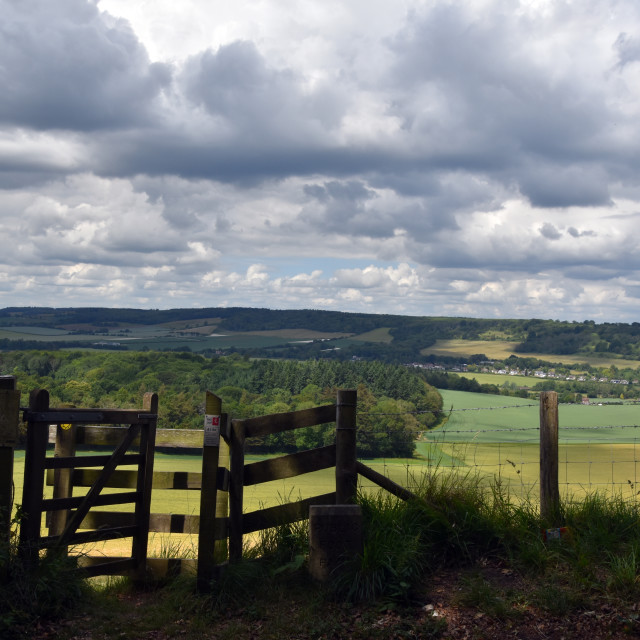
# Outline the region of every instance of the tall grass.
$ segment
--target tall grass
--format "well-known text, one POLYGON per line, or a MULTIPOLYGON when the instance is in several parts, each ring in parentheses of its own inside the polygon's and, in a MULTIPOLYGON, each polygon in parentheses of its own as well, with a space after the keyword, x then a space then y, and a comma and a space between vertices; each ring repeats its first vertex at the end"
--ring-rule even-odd
MULTIPOLYGON (((329 623, 322 609, 339 603, 376 602, 391 608, 423 603, 433 574, 442 569, 460 571, 458 603, 475 607, 496 618, 508 618, 521 606, 534 606, 555 616, 586 606, 593 608, 592 598, 603 597, 633 604, 640 593, 640 508, 636 502, 596 492, 578 500, 566 500, 562 506, 563 523, 569 533, 558 540, 545 539, 536 501, 511 496, 505 486, 462 469, 455 473, 436 470, 423 478, 415 499, 404 502, 383 493, 361 493, 357 499, 362 508, 364 537, 362 554, 343 560, 328 587, 319 588, 310 580, 304 566, 308 549, 307 521, 266 530, 246 549, 244 561, 228 565, 212 584, 209 595, 196 596, 194 577, 179 576, 163 584, 155 613, 151 604, 145 622, 149 627, 161 620, 169 628, 188 618, 191 630, 210 628, 216 620, 235 615, 242 619, 264 619, 276 610, 284 633, 295 622, 287 615, 295 599, 298 613, 314 617, 310 624, 321 630, 329 623), (518 593, 508 592, 483 572, 483 567, 494 564, 518 575, 527 586, 518 593)), ((1 550, 0 567, 8 578, 0 585, 0 637, 6 637, 11 626, 27 624, 41 616, 57 616, 76 604, 83 590, 82 582, 72 582, 67 566, 54 556, 43 559, 37 572, 27 575, 12 546, 1 550)), ((167 557, 185 550, 166 546, 167 557)), ((102 597, 96 588, 92 598, 102 597)), ((122 582, 115 589, 125 589, 122 582)))
POLYGON ((58 617, 79 602, 88 587, 76 570, 78 558, 71 558, 59 553, 51 552, 42 555, 36 565, 25 560, 18 551, 18 516, 12 520, 9 540, 0 538, 0 637, 5 638, 17 637, 36 620, 58 617))
MULTIPOLYGON (((629 596, 640 592, 640 509, 636 501, 625 500, 621 497, 594 493, 578 501, 568 501, 562 506, 566 534, 559 540, 546 540, 536 501, 512 497, 498 481, 488 485, 478 474, 462 473, 437 473, 425 478, 416 499, 405 503, 386 495, 363 494, 358 497, 363 510, 365 536, 363 553, 345 562, 334 584, 335 595, 348 600, 373 600, 377 598, 407 602, 429 582, 429 574, 444 567, 472 567, 491 558, 504 563, 534 580, 568 583, 599 592, 613 592, 629 596)), ((567 601, 582 601, 574 595, 564 596, 567 601)))

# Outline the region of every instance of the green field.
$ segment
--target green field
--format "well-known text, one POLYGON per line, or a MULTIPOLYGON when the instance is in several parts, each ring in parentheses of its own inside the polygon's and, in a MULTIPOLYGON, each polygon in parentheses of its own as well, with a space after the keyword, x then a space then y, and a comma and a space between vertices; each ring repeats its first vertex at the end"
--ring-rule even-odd
MULTIPOLYGON (((438 465, 443 469, 454 467, 481 473, 489 479, 498 478, 514 492, 531 492, 536 499, 539 473, 539 405, 531 401, 516 398, 442 390, 445 410, 453 407, 445 424, 424 434, 417 451, 434 465, 438 465)), ((640 489, 640 406, 631 404, 618 405, 563 405, 559 407, 560 466, 559 477, 561 488, 565 494, 580 496, 593 491, 620 491, 627 497, 635 497, 640 489)))
MULTIPOLYGON (((538 440, 539 406, 536 401, 511 397, 443 390, 443 410, 448 411, 453 408, 444 427, 428 432, 428 439, 433 441, 486 443, 491 442, 529 442, 538 440)), ((633 443, 640 438, 640 420, 640 405, 634 404, 606 405, 591 404, 587 405, 560 405, 559 410, 559 434, 561 443, 633 443)))

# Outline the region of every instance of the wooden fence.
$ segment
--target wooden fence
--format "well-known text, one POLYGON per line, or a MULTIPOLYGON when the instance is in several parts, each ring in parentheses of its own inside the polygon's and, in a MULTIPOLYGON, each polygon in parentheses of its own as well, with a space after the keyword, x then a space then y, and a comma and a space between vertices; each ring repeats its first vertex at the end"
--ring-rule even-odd
MULTIPOLYGON (((158 396, 147 393, 142 411, 91 409, 50 409, 47 391, 37 390, 31 394, 30 404, 24 415, 28 427, 20 545, 21 553, 32 562, 36 562, 40 548, 64 550, 70 545, 129 537, 133 538, 131 558, 80 556, 79 563, 89 576, 127 573, 140 580, 150 574, 157 578, 171 571, 196 570, 199 588, 206 589, 228 555, 232 562, 242 558, 243 536, 259 530, 306 519, 310 504, 348 504, 355 500, 358 474, 369 469, 356 461, 356 391, 339 390, 336 404, 311 409, 233 421, 221 412, 221 399, 207 392, 204 430, 156 430, 158 396), (295 476, 335 466, 336 491, 243 514, 243 487, 295 476), (329 423, 336 422, 335 444, 245 465, 245 439, 329 423), (198 534, 198 559, 169 559, 147 558, 148 532, 198 534), (153 447, 191 447, 202 449, 202 473, 153 472, 153 447), (200 491, 200 514, 150 514, 151 486, 154 490, 187 489, 200 491), (78 445, 116 447, 112 454, 103 455, 76 455, 78 445), (93 506, 134 503, 134 512, 100 511, 93 506), (43 499, 43 482, 53 485, 53 499, 43 499), (103 488, 136 489, 130 492, 101 494, 103 488), (47 513, 48 536, 41 535, 42 513, 47 513), (73 496, 73 488, 89 487, 85 496, 73 496), (55 443, 54 456, 46 456, 47 443, 55 443), (137 470, 117 469, 122 464, 137 464, 137 470), (140 453, 126 453, 130 447, 140 447, 140 453)), ((399 487, 380 475, 385 485, 399 487)))
MULTIPOLYGON (((158 399, 155 394, 145 394, 142 410, 82 409, 51 409, 47 391, 35 390, 24 416, 28 426, 19 550, 28 562, 36 563, 41 548, 65 551, 68 545, 130 537, 133 543, 130 557, 80 557, 79 563, 87 575, 128 574, 140 580, 149 576, 160 577, 171 571, 196 571, 199 589, 207 589, 224 560, 238 561, 242 556, 244 534, 308 518, 309 506, 319 504, 349 504, 355 500, 358 474, 404 500, 416 497, 411 492, 356 460, 356 391, 339 390, 336 404, 304 410, 241 420, 228 418, 221 410, 221 399, 207 392, 204 430, 156 430, 158 399), (287 478, 335 466, 335 491, 290 503, 243 513, 243 487, 287 478), (329 423, 336 423, 335 444, 245 465, 245 439, 329 423), (194 534, 198 536, 198 558, 147 558, 149 532, 194 534), (202 473, 172 472, 153 472, 154 448, 159 446, 202 449, 202 473), (151 490, 200 490, 200 514, 150 514, 151 490), (77 455, 76 446, 112 446, 114 452, 103 455, 77 455), (92 507, 133 503, 134 512, 100 511, 92 507), (43 499, 43 482, 53 485, 53 498, 43 499), (73 496, 73 487, 89 487, 85 496, 73 496), (47 513, 48 535, 41 535, 43 513, 47 513), (55 443, 54 456, 47 456, 47 443, 55 443), (132 490, 127 492, 101 493, 104 488, 132 490), (135 470, 118 469, 122 464, 137 465, 135 470), (138 453, 127 453, 134 446, 138 453)), ((540 434, 541 514, 548 523, 556 523, 559 513, 558 466, 558 405, 556 392, 544 392, 540 400, 540 434)), ((0 424, 16 412, 15 379, 4 384, 12 393, 0 394, 0 424)), ((10 492, 6 487, 0 487, 1 496, 10 492)))
POLYGON ((278 525, 299 521, 308 517, 309 506, 319 504, 349 504, 355 500, 357 487, 356 434, 356 408, 357 396, 355 390, 343 390, 338 392, 336 405, 329 405, 295 412, 272 415, 249 419, 231 421, 229 438, 231 447, 229 538, 230 560, 241 558, 243 545, 242 539, 244 534, 278 525), (336 491, 298 501, 243 514, 243 487, 249 486, 333 467, 336 469, 336 491), (274 434, 289 430, 309 427, 331 422, 336 422, 336 444, 244 465, 244 444, 246 438, 274 434))

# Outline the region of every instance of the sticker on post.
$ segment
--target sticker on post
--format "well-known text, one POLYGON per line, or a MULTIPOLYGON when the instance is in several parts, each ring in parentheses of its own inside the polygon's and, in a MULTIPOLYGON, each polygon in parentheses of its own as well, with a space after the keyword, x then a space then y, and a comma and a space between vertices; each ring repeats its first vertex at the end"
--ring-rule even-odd
POLYGON ((220 415, 205 415, 204 424, 204 446, 219 446, 220 436, 220 415))

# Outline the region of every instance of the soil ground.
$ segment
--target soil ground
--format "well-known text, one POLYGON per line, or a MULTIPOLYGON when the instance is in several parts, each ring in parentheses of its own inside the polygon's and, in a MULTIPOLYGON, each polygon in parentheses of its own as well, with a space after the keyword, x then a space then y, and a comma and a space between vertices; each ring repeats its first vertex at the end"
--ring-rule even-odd
POLYGON ((564 603, 567 591, 557 585, 547 585, 549 599, 545 600, 539 581, 524 577, 496 560, 484 560, 471 569, 443 570, 429 577, 428 584, 418 591, 413 602, 406 605, 379 603, 364 605, 350 605, 332 602, 312 592, 318 588, 310 585, 287 589, 223 611, 204 625, 202 616, 181 615, 177 607, 175 617, 155 621, 148 616, 168 588, 138 592, 114 592, 105 597, 113 599, 99 610, 89 603, 70 617, 50 623, 42 622, 29 631, 29 637, 39 640, 102 640, 107 638, 162 640, 181 638, 215 640, 273 639, 410 638, 493 639, 556 640, 640 637, 639 606, 637 602, 613 598, 606 594, 593 594, 579 602, 564 603))

